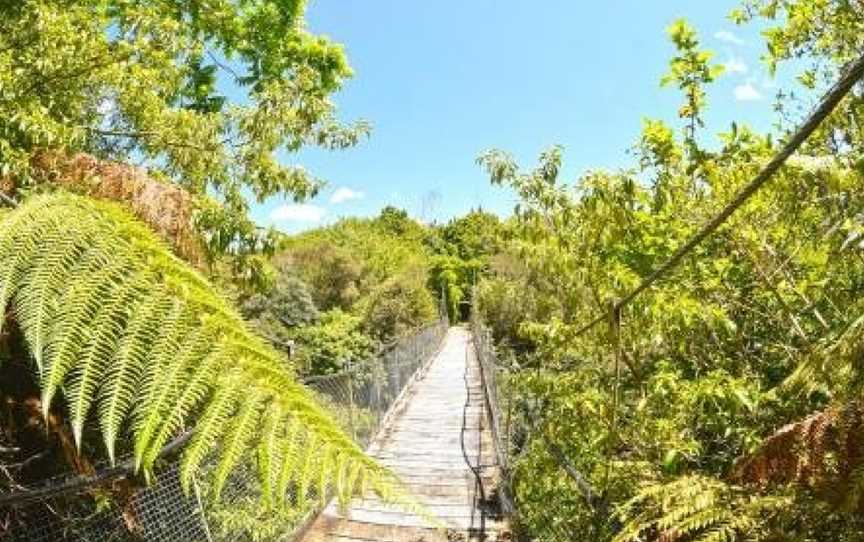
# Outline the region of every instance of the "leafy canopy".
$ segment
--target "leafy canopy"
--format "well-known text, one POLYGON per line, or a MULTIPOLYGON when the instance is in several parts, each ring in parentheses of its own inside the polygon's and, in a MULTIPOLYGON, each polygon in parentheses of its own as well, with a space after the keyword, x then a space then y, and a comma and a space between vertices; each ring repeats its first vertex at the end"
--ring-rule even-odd
POLYGON ((58 149, 69 153, 88 152, 100 158, 141 162, 155 173, 178 184, 197 196, 214 196, 220 205, 204 205, 197 220, 212 251, 245 254, 275 240, 261 234, 246 217, 249 195, 260 201, 277 193, 301 199, 315 194, 322 182, 300 167, 282 164, 276 155, 313 145, 333 150, 352 146, 369 131, 366 122, 346 126, 338 121, 330 97, 352 73, 341 46, 304 29, 305 0, 218 0, 206 2, 103 0, 68 1, 27 0, 0 3, 0 177, 11 176, 26 189, 32 177, 33 160, 43 149, 58 149), (236 100, 220 93, 231 87, 236 100))

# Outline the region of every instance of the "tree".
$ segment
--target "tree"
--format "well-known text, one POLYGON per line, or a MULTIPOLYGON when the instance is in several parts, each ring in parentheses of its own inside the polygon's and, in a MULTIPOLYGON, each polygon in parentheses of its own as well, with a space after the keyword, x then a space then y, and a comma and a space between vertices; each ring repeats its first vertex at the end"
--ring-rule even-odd
POLYGON ((352 146, 369 131, 365 122, 345 126, 336 119, 331 96, 352 73, 341 46, 304 29, 305 0, 254 0, 246 3, 220 0, 208 4, 154 1, 88 0, 83 2, 29 0, 0 3, 0 177, 12 179, 20 192, 29 190, 41 174, 36 170, 42 153, 52 148, 72 156, 83 151, 104 159, 141 161, 155 174, 208 201, 199 208, 195 221, 204 233, 207 246, 215 253, 248 254, 273 244, 273 236, 259 231, 247 217, 249 195, 259 201, 274 195, 287 195, 300 200, 315 194, 322 182, 298 166, 283 165, 276 157, 280 151, 294 152, 309 144, 335 150, 352 146), (220 93, 228 86, 239 89, 234 100, 220 93))
POLYGON ((251 319, 258 319, 264 317, 270 318, 289 328, 311 323, 317 320, 320 315, 313 301, 307 285, 301 280, 296 277, 282 273, 277 279, 272 289, 264 294, 255 294, 243 302, 242 311, 245 317, 251 319))
POLYGON ((345 369, 350 365, 366 361, 374 352, 374 342, 370 336, 362 332, 363 322, 361 318, 344 312, 337 308, 323 314, 317 323, 297 329, 291 335, 297 343, 297 363, 307 374, 318 375, 335 373, 345 369))
POLYGON ((496 215, 479 210, 474 210, 463 216, 452 220, 442 228, 442 238, 452 246, 455 255, 465 260, 471 260, 489 256, 498 253, 501 247, 502 237, 504 228, 496 215))
POLYGON ((289 251, 284 258, 289 268, 294 268, 311 286, 311 294, 317 306, 326 311, 336 308, 348 310, 360 296, 359 285, 363 272, 362 264, 349 249, 326 243, 308 243, 289 251))
MULTIPOLYGON (((773 176, 770 187, 757 193, 715 233, 693 248, 677 267, 614 314, 609 311, 727 204, 776 152, 776 139, 733 122, 712 147, 696 140, 709 84, 717 74, 688 24, 678 21, 669 31, 677 50, 666 81, 684 91, 683 134, 658 121, 646 121, 636 147, 637 169, 589 170, 570 185, 561 181, 562 149, 553 147, 541 155, 538 165, 524 171, 508 154, 493 149, 478 158, 493 183, 509 185, 520 197, 506 251, 518 256, 524 268, 517 274, 489 277, 480 284, 480 303, 500 336, 523 340, 505 384, 516 427, 514 489, 521 517, 537 538, 562 539, 578 538, 691 542, 755 540, 858 541, 862 532, 861 391, 862 273, 860 216, 864 208, 860 162, 860 85, 849 95, 804 148, 773 176), (582 479, 566 478, 560 456, 582 479), (599 498, 586 500, 579 484, 587 484, 599 498)), ((746 18, 768 17, 768 62, 794 58, 822 74, 835 73, 849 58, 860 56, 861 3, 758 0, 746 3, 746 18)), ((780 105, 796 104, 781 94, 780 105)))
POLYGON ((360 308, 366 333, 381 342, 387 342, 409 332, 434 319, 436 315, 436 305, 433 297, 427 288, 424 274, 419 270, 413 270, 396 276, 384 282, 373 290, 360 308))
POLYGON ((401 237, 407 237, 409 233, 416 232, 422 229, 414 220, 409 217, 407 211, 391 206, 386 206, 381 211, 375 221, 385 233, 401 237))
MULTIPOLYGON (((799 88, 782 88, 777 91, 775 107, 779 112, 779 122, 787 131, 799 120, 798 107, 811 96, 812 90, 824 88, 832 83, 841 69, 860 55, 864 44, 864 7, 857 1, 831 0, 812 2, 805 0, 747 0, 742 2, 742 6, 731 13, 731 19, 741 25, 755 21, 765 26, 764 34, 766 43, 765 61, 772 75, 781 64, 794 71, 799 88)), ((811 154, 825 154, 859 167, 864 163, 864 96, 859 85, 857 90, 849 94, 810 140, 807 145, 811 154)))

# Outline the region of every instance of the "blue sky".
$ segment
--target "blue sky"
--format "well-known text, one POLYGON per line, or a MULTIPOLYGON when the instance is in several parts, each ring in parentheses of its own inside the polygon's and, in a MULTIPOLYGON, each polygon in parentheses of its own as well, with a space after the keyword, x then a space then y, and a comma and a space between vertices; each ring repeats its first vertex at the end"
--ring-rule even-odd
POLYGON ((316 199, 299 206, 278 197, 254 208, 253 215, 258 222, 290 233, 332 222, 342 216, 370 216, 389 203, 408 210, 415 218, 443 221, 479 206, 507 216, 516 202, 509 190, 492 186, 474 161, 481 151, 492 146, 512 152, 524 167, 533 166, 540 151, 557 142, 565 147, 564 179, 573 181, 583 170, 631 165, 627 150, 636 141, 643 117, 662 118, 677 124, 678 91, 658 86, 673 50, 664 30, 675 18, 683 16, 698 28, 703 45, 716 52, 716 60, 727 64, 727 72, 709 91, 708 131, 725 130, 733 119, 764 131, 771 129, 773 118, 771 103, 776 89, 759 60, 764 48, 757 26, 737 27, 726 18, 736 0, 607 0, 599 3, 580 0, 486 0, 421 2, 409 0, 311 0, 308 15, 309 29, 343 43, 356 75, 336 97, 343 120, 368 119, 374 127, 371 138, 354 149, 336 152, 310 150, 286 157, 288 162, 302 165, 330 183, 316 199))

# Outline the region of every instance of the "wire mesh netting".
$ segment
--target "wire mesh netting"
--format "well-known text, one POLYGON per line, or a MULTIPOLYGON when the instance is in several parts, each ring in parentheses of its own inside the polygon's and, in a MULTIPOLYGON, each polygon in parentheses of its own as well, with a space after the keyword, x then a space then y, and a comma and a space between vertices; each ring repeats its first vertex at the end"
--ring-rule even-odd
MULTIPOLYGON (((518 376, 500 359, 491 333, 480 318, 478 310, 474 306, 471 322, 475 350, 480 364, 483 388, 496 457, 501 475, 500 501, 503 514, 510 518, 518 539, 541 541, 562 542, 582 539, 584 533, 573 532, 565 525, 546 524, 540 531, 525 532, 528 528, 519 521, 520 498, 515 491, 517 464, 526 450, 525 445, 532 437, 535 409, 515 391, 514 381, 518 376)), ((549 457, 557 463, 558 459, 550 449, 549 457)))
POLYGON ((482 382, 497 461, 503 482, 501 497, 502 511, 510 517, 514 512, 510 472, 511 459, 514 451, 513 418, 514 397, 508 390, 507 381, 508 375, 506 370, 499 361, 491 334, 479 318, 475 309, 472 313, 472 328, 475 351, 480 365, 482 382))
POLYGON ((363 446, 368 446, 381 426, 385 416, 409 381, 421 366, 437 349, 448 326, 443 321, 421 329, 408 340, 398 341, 385 348, 371 361, 332 375, 313 377, 307 381, 307 385, 316 391, 341 423, 344 429, 363 446))
MULTIPOLYGON (((61 476, 26 487, 10 484, 0 495, 0 540, 14 542, 47 542, 70 541, 102 542, 248 542, 292 540, 332 495, 332 488, 313 485, 301 495, 296 487, 288 487, 285 506, 264 507, 255 458, 248 458, 232 473, 218 499, 213 498, 206 467, 196 478, 191 491, 183 491, 176 457, 163 461, 152 484, 145 487, 124 469, 103 464, 90 477, 61 476)), ((310 378, 306 382, 349 434, 366 448, 387 421, 387 414, 417 371, 436 352, 447 329, 447 323, 443 319, 385 347, 373 359, 335 374, 310 378)), ((9 479, 8 465, 0 465, 9 479)))

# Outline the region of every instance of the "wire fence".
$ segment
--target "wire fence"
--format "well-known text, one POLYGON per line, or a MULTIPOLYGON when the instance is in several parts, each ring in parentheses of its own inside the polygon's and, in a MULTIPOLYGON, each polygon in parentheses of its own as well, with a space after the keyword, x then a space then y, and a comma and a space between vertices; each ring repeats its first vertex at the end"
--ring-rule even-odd
POLYGON ((497 494, 503 515, 510 519, 516 540, 563 542, 586 539, 585 534, 572 531, 566 520, 559 523, 547 522, 540 528, 531 529, 520 517, 521 506, 543 507, 541 502, 521 502, 516 487, 518 483, 518 462, 537 442, 544 449, 544 453, 559 469, 562 477, 575 485, 584 498, 590 501, 596 498, 581 474, 573 469, 563 451, 534 430, 538 419, 538 405, 531 405, 531 398, 519 393, 516 388, 519 372, 500 359, 492 334, 482 320, 477 305, 471 310, 471 326, 475 350, 480 365, 483 390, 496 458, 500 473, 500 480, 497 494))
POLYGON ((437 351, 448 325, 444 319, 414 333, 406 340, 400 340, 386 347, 371 361, 356 365, 336 374, 313 377, 307 380, 307 385, 318 393, 321 400, 325 402, 347 432, 364 447, 369 445, 377 433, 387 422, 386 417, 394 403, 420 367, 437 351))
MULTIPOLYGON (((328 487, 322 496, 315 487, 305 495, 289 494, 287 507, 262 507, 262 492, 258 479, 258 467, 253 457, 234 470, 218 500, 211 497, 206 468, 197 477, 191 495, 182 490, 177 459, 166 459, 158 470, 155 483, 141 488, 128 473, 103 463, 85 484, 76 476, 60 476, 31 487, 16 486, 14 491, 0 491, 0 541, 19 542, 253 542, 283 542, 295 539, 323 507, 332 492, 328 487)), ((395 404, 418 371, 437 351, 448 327, 444 318, 382 348, 377 356, 366 362, 355 364, 336 374, 309 378, 305 382, 343 427, 362 447, 368 447, 386 425, 395 404)))

